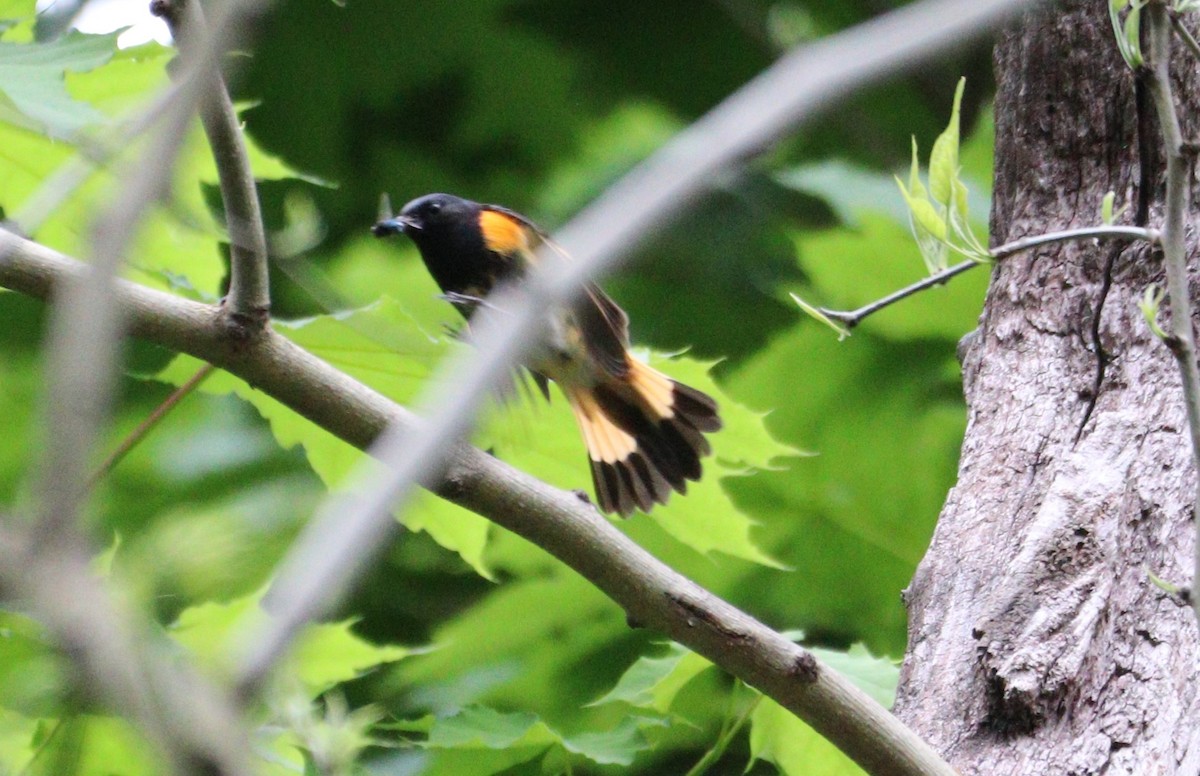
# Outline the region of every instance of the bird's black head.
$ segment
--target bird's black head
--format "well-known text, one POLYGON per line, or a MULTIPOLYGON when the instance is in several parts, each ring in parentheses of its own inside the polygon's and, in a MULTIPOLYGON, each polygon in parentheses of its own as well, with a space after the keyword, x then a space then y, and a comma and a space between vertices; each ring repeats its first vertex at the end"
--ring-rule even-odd
POLYGON ((372 233, 379 238, 402 233, 408 235, 420 248, 436 242, 456 242, 462 231, 476 229, 481 207, 476 203, 453 195, 442 193, 433 193, 415 199, 406 204, 395 217, 381 221, 372 227, 372 233))
POLYGON ((403 233, 411 238, 416 245, 424 262, 437 283, 447 293, 478 293, 491 287, 495 273, 491 265, 495 259, 486 247, 480 221, 482 209, 478 203, 448 194, 436 193, 422 196, 406 204, 396 216, 379 222, 371 230, 379 238, 403 233))

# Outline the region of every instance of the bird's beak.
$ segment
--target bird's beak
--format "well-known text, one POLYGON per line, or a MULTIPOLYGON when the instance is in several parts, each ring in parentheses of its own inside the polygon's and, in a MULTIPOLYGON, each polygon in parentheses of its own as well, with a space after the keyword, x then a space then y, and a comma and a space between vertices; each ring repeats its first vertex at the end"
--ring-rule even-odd
POLYGON ((392 236, 397 234, 408 233, 421 230, 420 224, 414 219, 408 216, 400 215, 393 218, 380 221, 373 226, 371 230, 373 235, 380 238, 392 236))

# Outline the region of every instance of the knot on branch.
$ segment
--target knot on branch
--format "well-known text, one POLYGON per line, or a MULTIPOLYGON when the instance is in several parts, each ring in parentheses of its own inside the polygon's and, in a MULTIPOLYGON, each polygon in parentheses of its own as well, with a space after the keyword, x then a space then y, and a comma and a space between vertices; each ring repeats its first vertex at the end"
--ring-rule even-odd
POLYGON ((270 307, 253 308, 246 312, 231 311, 223 299, 222 304, 221 320, 224 325, 224 333, 227 338, 237 344, 247 344, 260 338, 268 329, 270 321, 270 307))
POLYGON ((820 671, 819 665, 815 657, 811 653, 803 649, 795 659, 790 669, 790 673, 800 682, 806 684, 810 684, 814 683, 819 679, 820 671))

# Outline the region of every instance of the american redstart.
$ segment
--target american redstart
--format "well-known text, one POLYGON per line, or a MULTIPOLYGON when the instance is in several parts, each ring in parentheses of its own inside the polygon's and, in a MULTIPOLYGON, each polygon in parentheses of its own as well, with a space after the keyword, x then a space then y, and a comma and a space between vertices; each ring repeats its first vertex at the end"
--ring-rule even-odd
MULTIPOLYGON (((548 399, 547 380, 555 382, 564 393, 579 424, 588 451, 595 488, 601 510, 627 516, 637 507, 647 513, 655 503, 666 503, 672 490, 686 493, 686 481, 701 478, 701 458, 712 451, 703 434, 721 428, 716 401, 704 393, 673 380, 634 358, 628 351, 628 315, 597 286, 589 283, 578 301, 549 313, 541 341, 525 364, 548 399)), ((527 218, 509 209, 439 193, 423 196, 406 204, 397 216, 376 223, 372 231, 378 238, 402 233, 412 238, 433 278, 449 300, 468 320, 498 284, 520 281, 535 264, 537 249, 543 245, 554 247, 545 234, 527 218)))

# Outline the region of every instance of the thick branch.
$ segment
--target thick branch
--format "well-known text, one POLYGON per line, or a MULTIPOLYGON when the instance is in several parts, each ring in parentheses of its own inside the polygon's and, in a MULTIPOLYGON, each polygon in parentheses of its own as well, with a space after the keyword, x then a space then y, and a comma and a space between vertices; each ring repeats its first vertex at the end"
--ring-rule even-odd
MULTIPOLYGON (((590 580, 639 622, 662 631, 773 698, 807 722, 871 772, 895 774, 952 774, 935 753, 869 697, 789 640, 660 563, 573 494, 557 490, 471 447, 456 446, 447 472, 433 487, 435 492, 536 543, 590 580)), ((270 330, 252 344, 230 343, 218 309, 118 280, 115 296, 135 335, 210 362, 234 374, 356 447, 367 448, 389 424, 410 434, 420 426, 413 415, 270 330)), ((85 272, 83 266, 40 245, 0 230, 0 285, 46 300, 58 285, 85 272)))
MULTIPOLYGON (((267 247, 258 194, 237 115, 218 67, 218 59, 206 67, 200 113, 217 169, 230 242, 231 264, 229 291, 226 303, 233 318, 240 325, 256 330, 266 326, 270 308, 267 247)), ((197 0, 155 0, 151 10, 166 21, 185 61, 203 63, 208 45, 209 34, 203 12, 197 0)))
MULTIPOLYGON (((1147 85, 1153 99, 1163 136, 1166 165, 1166 195, 1164 223, 1161 242, 1171 312, 1168 345, 1177 362, 1180 371, 1189 427, 1197 491, 1193 501, 1193 519, 1200 527, 1200 369, 1197 365, 1195 340, 1193 331, 1185 239, 1185 215, 1190 207, 1189 167, 1170 83, 1170 29, 1166 9, 1158 3, 1151 3, 1145 7, 1149 52, 1147 85)), ((1194 547, 1193 588, 1200 579, 1200 534, 1194 547)), ((1196 616, 1200 619, 1200 598, 1193 591, 1192 600, 1196 616)))

